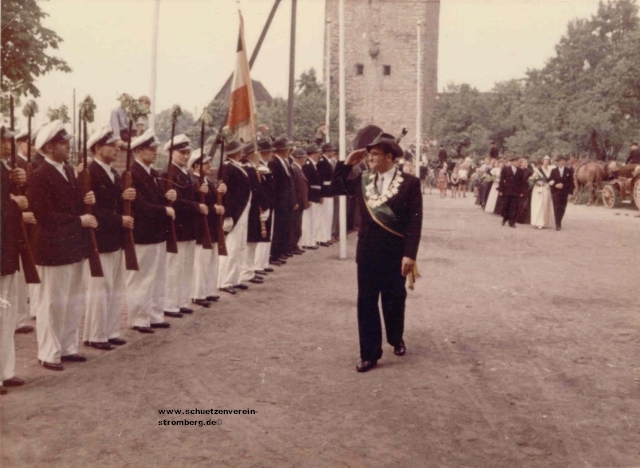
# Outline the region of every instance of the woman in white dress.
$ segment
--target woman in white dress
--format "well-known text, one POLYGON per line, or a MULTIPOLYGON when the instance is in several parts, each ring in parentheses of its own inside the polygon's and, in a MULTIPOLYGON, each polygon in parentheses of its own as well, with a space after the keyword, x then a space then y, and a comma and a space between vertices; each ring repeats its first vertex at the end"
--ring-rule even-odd
POLYGON ((541 229, 551 226, 554 219, 554 213, 549 182, 549 178, 554 167, 550 164, 551 160, 549 156, 545 156, 542 161, 542 166, 538 168, 534 168, 534 173, 529 179, 533 184, 533 188, 531 198, 531 224, 534 228, 541 229))
POLYGON ((504 166, 504 161, 500 160, 494 162, 494 166, 490 172, 493 178, 493 182, 485 207, 485 212, 493 214, 499 194, 498 189, 500 178, 501 171, 504 166))

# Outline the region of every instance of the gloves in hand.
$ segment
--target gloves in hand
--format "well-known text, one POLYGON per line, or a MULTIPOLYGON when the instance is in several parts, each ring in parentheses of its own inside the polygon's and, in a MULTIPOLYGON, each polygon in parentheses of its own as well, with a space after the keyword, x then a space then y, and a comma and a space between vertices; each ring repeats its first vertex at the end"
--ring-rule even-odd
POLYGON ((264 210, 260 215, 260 221, 265 222, 266 222, 270 214, 270 210, 264 210))
POLYGON ((224 219, 223 225, 223 229, 225 233, 226 233, 230 232, 234 225, 233 220, 231 217, 228 217, 224 219))

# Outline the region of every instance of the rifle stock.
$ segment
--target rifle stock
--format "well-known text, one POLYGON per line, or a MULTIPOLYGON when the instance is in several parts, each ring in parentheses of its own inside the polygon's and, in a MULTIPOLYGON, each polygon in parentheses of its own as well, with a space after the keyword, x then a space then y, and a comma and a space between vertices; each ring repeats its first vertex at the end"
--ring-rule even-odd
MULTIPOLYGON (((123 233, 123 247, 125 258, 125 262, 126 270, 135 271, 139 271, 139 266, 135 249, 133 233, 133 229, 125 229, 123 233)), ((126 169, 123 173, 124 190, 132 187, 132 176, 130 171, 131 159, 131 138, 129 138, 127 150, 126 169)), ((131 216, 131 200, 124 200, 123 207, 123 216, 131 216)), ((129 135, 132 135, 132 121, 130 118, 129 123, 129 135)))
MULTIPOLYGON (((175 121, 172 122, 171 141, 169 151, 169 159, 167 171, 167 175, 166 188, 167 192, 173 189, 173 179, 174 173, 172 159, 172 152, 175 130, 175 121)), ((170 253, 178 253, 177 238, 174 219, 170 218, 169 237, 166 242, 166 251, 170 253)), ((173 203, 174 202, 168 201, 166 206, 172 207, 173 203)))
MULTIPOLYGON (((87 228, 88 230, 90 241, 88 256, 91 275, 93 277, 103 277, 104 275, 101 262, 94 228, 87 228)), ((83 159, 84 167, 80 176, 82 187, 82 197, 86 196, 87 193, 91 191, 91 179, 87 165, 87 148, 86 144, 87 136, 87 130, 86 119, 83 123, 83 159)), ((92 209, 91 205, 84 204, 84 210, 85 214, 92 214, 92 209)))

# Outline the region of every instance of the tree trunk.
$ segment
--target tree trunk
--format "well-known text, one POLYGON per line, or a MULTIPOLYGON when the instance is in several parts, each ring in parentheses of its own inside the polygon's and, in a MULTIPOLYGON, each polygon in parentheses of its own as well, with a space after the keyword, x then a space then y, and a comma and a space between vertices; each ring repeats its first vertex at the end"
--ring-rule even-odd
POLYGON ((606 154, 600 147, 598 143, 598 134, 597 132, 594 128, 591 133, 590 139, 592 147, 593 150, 596 155, 596 159, 599 161, 605 161, 606 159, 606 154))

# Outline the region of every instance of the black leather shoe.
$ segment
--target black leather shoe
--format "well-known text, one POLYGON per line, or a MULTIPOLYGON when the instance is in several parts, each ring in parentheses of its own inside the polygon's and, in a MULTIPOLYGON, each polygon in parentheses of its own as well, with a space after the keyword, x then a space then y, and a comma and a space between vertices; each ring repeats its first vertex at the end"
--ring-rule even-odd
POLYGON ((265 268, 264 271, 268 273, 271 273, 275 271, 274 269, 270 268, 265 268))
POLYGON ((108 351, 109 350, 113 350, 114 346, 107 342, 95 342, 85 341, 84 344, 85 346, 92 347, 96 349, 108 351))
POLYGON ((64 370, 63 364, 59 363, 51 363, 44 361, 39 360, 39 363, 45 368, 51 370, 60 371, 64 370))
POLYGON ((257 275, 266 276, 267 274, 268 273, 264 270, 255 270, 255 274, 257 275))
POLYGON ((171 326, 170 323, 166 322, 162 322, 158 323, 151 323, 150 326, 152 328, 168 328, 171 326))
POLYGON ((193 309, 188 308, 184 307, 180 307, 179 309, 181 314, 193 314, 193 309))
POLYGON ((295 250, 291 253, 294 255, 301 255, 305 253, 304 251, 300 250, 295 250))
POLYGON ((514 224, 509 224, 509 227, 514 228, 518 227, 514 224))
POLYGON ((139 332, 140 333, 142 333, 151 334, 156 332, 150 327, 145 327, 135 326, 131 328, 139 332))
POLYGON ((233 287, 234 289, 247 290, 249 288, 248 286, 241 283, 237 285, 235 285, 233 287))
POLYGON ((280 265, 283 265, 287 263, 286 257, 283 257, 278 260, 278 261, 280 265))
POLYGON ((25 381, 22 379, 15 376, 11 378, 3 381, 2 384, 5 387, 17 387, 21 386, 25 384, 25 381))
POLYGON ((406 348, 405 344, 403 340, 402 340, 395 346, 394 347, 394 354, 398 356, 404 356, 406 352, 406 348))
POLYGON ((280 259, 281 262, 284 257, 285 261, 287 259, 293 257, 293 254, 288 252, 284 254, 283 254, 280 259))
POLYGON ((317 250, 320 248, 317 246, 308 246, 304 248, 307 248, 305 249, 312 250, 317 250))
POLYGON ((16 335, 17 334, 26 334, 31 333, 34 331, 34 327, 26 325, 21 327, 15 330, 16 335))
POLYGON ((368 371, 372 369, 377 366, 377 361, 363 360, 356 366, 356 371, 363 373, 368 371))
POLYGON ((211 295, 206 297, 206 300, 210 302, 215 302, 219 300, 220 298, 220 296, 218 295, 211 295))
POLYGON ((204 299, 192 299, 192 301, 191 302, 197 305, 199 305, 205 308, 209 308, 211 303, 204 299))
POLYGON ((233 295, 237 294, 237 292, 234 288, 230 287, 223 287, 225 288, 220 288, 220 290, 228 293, 233 295))
POLYGON ((164 311, 164 316, 176 318, 182 318, 183 316, 184 315, 180 312, 176 312, 164 311))
POLYGON ((61 361, 64 362, 86 362, 87 360, 86 356, 83 355, 79 353, 69 355, 61 357, 61 361))
POLYGON ((108 342, 114 345, 119 346, 124 345, 128 342, 126 340, 119 338, 111 338, 113 339, 109 339, 108 342))
POLYGON ((325 247, 329 247, 331 245, 325 242, 319 242, 318 245, 325 247))
POLYGON ((248 281, 255 284, 263 284, 264 282, 264 280, 257 276, 253 278, 248 281))

